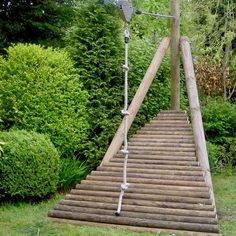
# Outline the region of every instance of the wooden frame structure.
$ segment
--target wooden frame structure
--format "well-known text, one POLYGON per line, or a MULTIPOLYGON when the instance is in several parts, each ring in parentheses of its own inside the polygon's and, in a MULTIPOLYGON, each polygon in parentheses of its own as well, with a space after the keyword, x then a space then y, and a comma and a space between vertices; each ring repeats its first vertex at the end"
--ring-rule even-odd
POLYGON ((171 38, 166 37, 162 40, 144 77, 128 109, 129 114, 128 126, 129 130, 155 77, 158 70, 170 45, 171 48, 171 110, 162 112, 148 124, 140 130, 131 139, 131 151, 128 175, 131 184, 125 195, 122 215, 115 216, 116 203, 120 189, 121 175, 124 167, 119 152, 123 143, 125 119, 123 119, 102 161, 100 166, 70 192, 48 215, 56 221, 82 225, 119 227, 138 231, 162 232, 193 236, 214 236, 219 235, 215 202, 209 164, 198 93, 189 40, 185 37, 180 37, 180 0, 171 0, 171 12, 172 18, 171 38), (187 114, 180 110, 180 50, 181 48, 191 115, 192 128, 188 121, 187 114))

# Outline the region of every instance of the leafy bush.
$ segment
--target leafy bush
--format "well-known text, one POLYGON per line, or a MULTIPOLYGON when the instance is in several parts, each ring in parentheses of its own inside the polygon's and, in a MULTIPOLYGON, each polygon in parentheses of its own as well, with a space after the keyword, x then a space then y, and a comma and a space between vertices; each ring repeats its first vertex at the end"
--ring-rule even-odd
POLYGON ((120 121, 120 111, 123 104, 123 92, 122 61, 123 57, 122 42, 119 18, 117 13, 114 7, 97 4, 92 3, 84 4, 78 9, 76 23, 69 33, 66 39, 68 45, 67 49, 73 59, 78 70, 85 89, 89 92, 89 108, 88 108, 90 128, 89 138, 85 145, 83 153, 92 165, 96 166, 103 156, 117 128, 120 121))
POLYGON ((213 171, 221 171, 225 169, 228 170, 232 169, 233 166, 236 166, 236 138, 226 138, 224 144, 220 145, 213 144, 209 142, 207 143, 209 160, 211 169, 213 171))
MULTIPOLYGON (((131 134, 135 132, 139 127, 144 125, 147 121, 154 117, 160 110, 164 110, 169 108, 170 104, 170 82, 169 78, 170 76, 170 72, 168 58, 166 56, 154 80, 144 100, 144 101, 131 129, 131 134)), ((137 37, 133 37, 130 41, 130 56, 129 60, 130 64, 129 83, 130 92, 129 97, 130 103, 134 96, 149 66, 156 49, 158 46, 153 44, 149 41, 137 37)))
POLYGON ((209 159, 209 163, 212 171, 215 171, 220 168, 219 164, 220 156, 220 147, 218 145, 210 143, 211 142, 207 142, 208 155, 209 159))
POLYGON ((224 101, 221 99, 208 99, 203 106, 203 116, 204 126, 206 134, 207 140, 213 143, 223 144, 225 140, 225 138, 230 137, 235 137, 236 131, 236 107, 234 104, 224 101))
POLYGON ((89 169, 85 162, 81 162, 78 160, 74 158, 75 159, 64 159, 64 158, 60 160, 59 182, 59 186, 58 184, 59 189, 66 191, 71 188, 76 184, 77 184, 88 174, 89 170, 89 169))
POLYGON ((57 50, 51 48, 45 49, 39 46, 19 44, 8 49, 8 59, 0 58, 0 95, 0 115, 2 122, 2 130, 8 130, 13 128, 39 132, 40 133, 48 134, 62 156, 72 156, 80 149, 79 144, 83 142, 87 137, 87 131, 88 127, 86 111, 87 95, 82 89, 81 83, 71 61, 65 52, 57 50))
POLYGON ((49 139, 44 136, 44 135, 31 132, 31 133, 24 131, 13 131, 9 132, 0 132, 0 140, 4 142, 3 154, 0 158, 0 198, 7 197, 25 199, 35 199, 42 198, 56 191, 58 182, 59 160, 59 156, 57 151, 49 139))

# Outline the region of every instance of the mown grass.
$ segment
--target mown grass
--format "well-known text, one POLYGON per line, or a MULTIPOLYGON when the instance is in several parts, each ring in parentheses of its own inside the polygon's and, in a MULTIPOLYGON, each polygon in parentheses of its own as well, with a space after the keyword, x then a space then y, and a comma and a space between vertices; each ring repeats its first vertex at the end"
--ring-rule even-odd
MULTIPOLYGON (((0 235, 3 236, 76 236, 124 236, 152 236, 156 234, 144 233, 138 233, 125 230, 119 230, 108 228, 104 228, 84 227, 71 225, 52 223, 47 217, 47 213, 64 195, 57 195, 55 198, 49 201, 45 201, 38 204, 20 203, 5 203, 0 206, 0 235)), ((217 207, 219 220, 220 224, 221 232, 224 236, 236 236, 236 175, 229 176, 221 175, 213 176, 217 207)), ((157 234, 163 236, 168 234, 157 234)))

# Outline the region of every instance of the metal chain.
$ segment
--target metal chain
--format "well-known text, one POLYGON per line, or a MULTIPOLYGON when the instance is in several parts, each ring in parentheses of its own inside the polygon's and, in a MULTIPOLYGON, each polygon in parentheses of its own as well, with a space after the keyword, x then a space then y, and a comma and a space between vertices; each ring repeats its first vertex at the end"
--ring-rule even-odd
POLYGON ((128 106, 128 74, 129 70, 128 63, 128 54, 129 32, 128 23, 126 23, 125 36, 125 64, 123 65, 123 69, 125 73, 124 93, 124 108, 121 112, 124 117, 125 120, 124 125, 124 149, 120 151, 123 153, 124 157, 123 177, 123 182, 121 185, 121 191, 119 197, 118 208, 117 206, 116 216, 119 216, 121 211, 122 203, 125 190, 127 190, 129 185, 127 182, 127 167, 129 154, 128 147, 128 121, 129 117, 128 106))

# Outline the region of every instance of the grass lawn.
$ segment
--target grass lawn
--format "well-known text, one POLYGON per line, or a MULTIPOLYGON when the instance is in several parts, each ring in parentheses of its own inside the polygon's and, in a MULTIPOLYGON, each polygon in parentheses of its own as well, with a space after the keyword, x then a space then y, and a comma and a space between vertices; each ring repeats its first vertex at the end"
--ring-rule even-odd
MULTIPOLYGON (((118 230, 107 228, 102 228, 84 227, 53 223, 47 217, 47 213, 63 196, 58 194, 54 199, 37 204, 34 205, 25 203, 6 204, 0 205, 0 236, 21 236, 25 235, 30 236, 51 236, 49 235, 61 236, 121 236, 119 235, 132 236, 140 235, 145 236, 151 236, 156 234, 143 233, 141 234, 124 230, 118 230)), ((236 236, 236 175, 230 176, 218 175, 213 177, 216 197, 218 214, 220 224, 221 232, 224 236, 236 236)), ((163 236, 167 234, 159 234, 163 236)))

